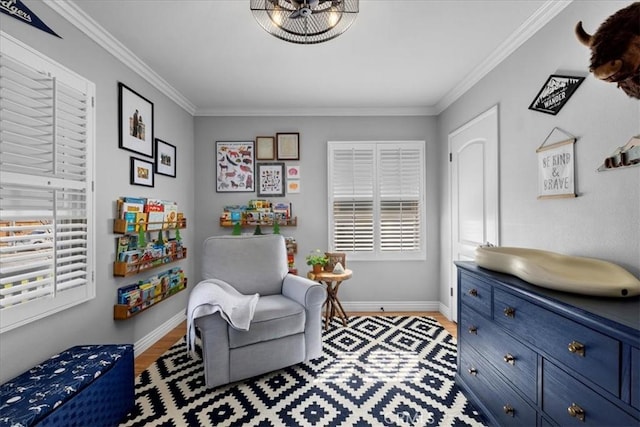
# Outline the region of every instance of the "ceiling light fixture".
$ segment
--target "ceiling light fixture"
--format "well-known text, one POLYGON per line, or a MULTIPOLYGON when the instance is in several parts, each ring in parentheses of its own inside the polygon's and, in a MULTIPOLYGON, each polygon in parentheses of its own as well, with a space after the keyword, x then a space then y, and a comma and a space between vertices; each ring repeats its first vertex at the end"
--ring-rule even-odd
POLYGON ((254 17, 266 31, 276 37, 289 42, 300 44, 315 44, 330 40, 345 32, 354 21, 359 11, 359 0, 250 0, 250 7, 254 17))

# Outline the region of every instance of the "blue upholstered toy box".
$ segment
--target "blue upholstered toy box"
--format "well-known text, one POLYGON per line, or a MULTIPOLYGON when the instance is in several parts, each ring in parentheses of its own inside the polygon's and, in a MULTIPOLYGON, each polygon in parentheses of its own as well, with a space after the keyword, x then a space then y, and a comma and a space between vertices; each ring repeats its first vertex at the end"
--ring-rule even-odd
POLYGON ((102 426, 115 426, 134 407, 134 361, 132 344, 123 345, 90 345, 73 347, 56 355, 0 386, 0 426, 102 426))

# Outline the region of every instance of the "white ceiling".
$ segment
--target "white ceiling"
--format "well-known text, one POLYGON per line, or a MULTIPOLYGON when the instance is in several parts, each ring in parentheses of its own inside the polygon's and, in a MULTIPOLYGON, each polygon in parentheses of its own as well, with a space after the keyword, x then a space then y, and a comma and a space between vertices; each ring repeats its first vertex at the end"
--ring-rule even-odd
POLYGON ((361 0, 359 17, 347 32, 333 40, 315 45, 298 45, 282 41, 266 33, 257 23, 250 12, 248 0, 113 0, 69 1, 55 0, 51 6, 175 100, 193 115, 264 115, 417 114, 438 114, 567 5, 571 1, 519 0, 482 1, 478 0, 361 0))

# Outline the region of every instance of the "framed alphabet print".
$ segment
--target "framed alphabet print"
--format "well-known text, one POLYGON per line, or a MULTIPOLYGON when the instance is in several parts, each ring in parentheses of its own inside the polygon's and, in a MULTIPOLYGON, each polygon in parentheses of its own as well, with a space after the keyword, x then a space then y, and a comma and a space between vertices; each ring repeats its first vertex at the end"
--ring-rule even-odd
POLYGON ((257 193, 258 197, 272 196, 276 197, 285 195, 285 174, 284 163, 280 162, 274 162, 270 163, 258 163, 257 166, 258 186, 257 193))
POLYGON ((216 192, 251 192, 255 191, 254 166, 254 141, 216 141, 216 192))
POLYGON ((130 184, 150 187, 154 187, 154 172, 153 163, 142 159, 131 157, 130 160, 130 184))
POLYGON ((277 152, 277 156, 278 160, 299 160, 299 133, 276 133, 277 152))
POLYGON ((153 157, 154 125, 154 104, 122 83, 118 83, 119 91, 119 147, 148 157, 153 157))
POLYGON ((156 139, 156 173, 176 178, 176 147, 173 145, 159 139, 156 139))
POLYGON ((275 157, 275 144, 274 137, 258 136, 260 137, 256 137, 256 160, 273 160, 275 157))

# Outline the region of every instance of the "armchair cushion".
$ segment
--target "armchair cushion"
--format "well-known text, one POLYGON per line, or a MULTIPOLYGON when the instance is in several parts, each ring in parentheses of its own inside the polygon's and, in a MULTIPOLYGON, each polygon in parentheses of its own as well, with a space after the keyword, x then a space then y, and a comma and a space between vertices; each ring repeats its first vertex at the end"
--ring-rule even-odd
POLYGON ((279 235, 264 235, 262 236, 215 236, 207 238, 204 243, 202 261, 202 279, 217 279, 222 280, 230 284, 242 294, 249 294, 258 293, 262 296, 282 293, 282 281, 288 273, 287 255, 283 237, 279 235))
POLYGON ((304 332, 305 318, 305 309, 299 304, 292 300, 281 295, 271 295, 259 298, 249 330, 243 331, 229 328, 229 348, 236 348, 259 342, 272 340, 291 335, 304 332))

